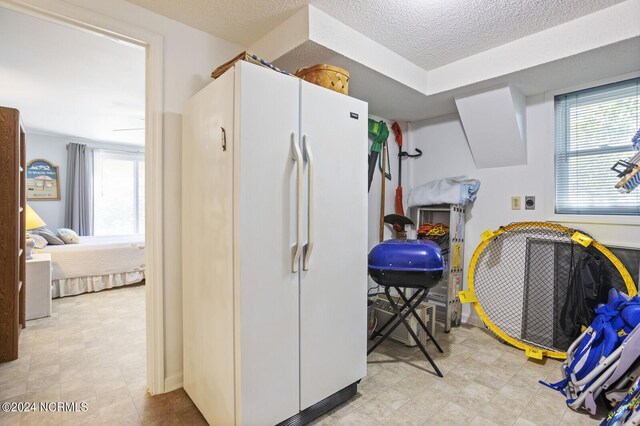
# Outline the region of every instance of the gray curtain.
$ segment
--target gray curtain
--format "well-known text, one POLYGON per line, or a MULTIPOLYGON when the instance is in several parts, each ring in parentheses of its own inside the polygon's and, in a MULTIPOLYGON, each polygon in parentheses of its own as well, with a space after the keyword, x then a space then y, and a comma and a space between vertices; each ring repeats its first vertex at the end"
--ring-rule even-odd
POLYGON ((69 143, 67 146, 67 184, 65 208, 65 227, 72 229, 82 236, 93 235, 93 150, 83 144, 69 143))

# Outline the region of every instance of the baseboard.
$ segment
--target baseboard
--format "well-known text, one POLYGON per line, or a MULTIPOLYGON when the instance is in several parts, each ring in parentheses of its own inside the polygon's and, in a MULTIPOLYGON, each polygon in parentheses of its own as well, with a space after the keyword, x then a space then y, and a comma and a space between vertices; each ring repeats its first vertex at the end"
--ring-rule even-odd
POLYGON ((177 374, 172 376, 165 378, 165 382, 164 389, 165 392, 169 392, 177 389, 182 387, 183 385, 183 375, 181 374, 177 374))
POLYGON ((277 426, 301 426, 306 425, 328 412, 352 398, 357 392, 357 382, 352 384, 327 397, 319 402, 309 407, 290 418, 278 424, 277 426))

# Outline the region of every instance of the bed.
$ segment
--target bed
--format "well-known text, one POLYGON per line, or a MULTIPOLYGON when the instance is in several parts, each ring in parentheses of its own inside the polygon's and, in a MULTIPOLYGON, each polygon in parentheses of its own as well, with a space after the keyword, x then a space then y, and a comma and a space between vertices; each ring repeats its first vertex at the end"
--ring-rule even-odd
POLYGON ((52 262, 52 298, 68 296, 91 292, 138 283, 144 280, 145 261, 144 254, 144 234, 118 236, 90 236, 80 237, 80 244, 49 245, 37 251, 51 254, 52 262))

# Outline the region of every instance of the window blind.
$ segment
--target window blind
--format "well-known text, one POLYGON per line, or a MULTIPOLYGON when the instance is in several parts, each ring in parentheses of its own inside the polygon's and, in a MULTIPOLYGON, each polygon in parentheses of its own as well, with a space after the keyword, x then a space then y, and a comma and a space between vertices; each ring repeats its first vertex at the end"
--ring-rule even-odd
POLYGON ((621 194, 614 187, 620 178, 610 169, 618 159, 626 160, 637 152, 631 147, 631 139, 640 126, 640 77, 612 84, 566 94, 555 97, 555 173, 556 179, 555 196, 556 200, 555 211, 559 214, 616 215, 640 215, 640 189, 627 194, 621 194))

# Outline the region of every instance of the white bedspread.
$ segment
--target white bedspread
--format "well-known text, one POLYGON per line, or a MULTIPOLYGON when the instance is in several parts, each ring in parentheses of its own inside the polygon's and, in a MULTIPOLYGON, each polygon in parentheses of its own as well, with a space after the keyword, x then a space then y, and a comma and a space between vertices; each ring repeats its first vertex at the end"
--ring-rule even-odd
POLYGON ((50 245, 41 250, 52 255, 52 280, 78 277, 106 275, 125 272, 144 271, 144 235, 127 235, 125 236, 90 236, 80 237, 80 244, 50 245))
POLYGON ((80 237, 80 244, 50 245, 38 251, 52 254, 52 273, 53 297, 65 296, 100 290, 138 282, 144 279, 145 260, 144 255, 144 234, 136 235, 112 236, 98 236, 80 237))

